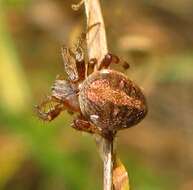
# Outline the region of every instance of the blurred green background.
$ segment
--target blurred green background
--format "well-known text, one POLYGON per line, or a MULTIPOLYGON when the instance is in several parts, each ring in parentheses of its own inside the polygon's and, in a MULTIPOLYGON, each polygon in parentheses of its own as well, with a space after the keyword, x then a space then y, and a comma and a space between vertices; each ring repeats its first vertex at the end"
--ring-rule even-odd
MULTIPOLYGON (((64 73, 62 60, 60 54, 60 48, 62 44, 71 45, 85 28, 84 8, 77 12, 71 11, 71 4, 76 2, 69 0, 0 0, 0 114, 0 190, 76 190, 80 189, 89 190, 95 190, 102 189, 102 164, 93 139, 90 135, 80 133, 69 127, 72 117, 65 113, 61 114, 57 119, 50 123, 44 123, 37 118, 33 110, 33 106, 39 103, 49 91, 56 75, 64 73)), ((117 137, 117 145, 118 153, 129 173, 132 190, 193 190, 193 184, 193 10, 193 1, 189 0, 177 1, 156 0, 152 1, 140 0, 133 1, 129 0, 103 0, 101 3, 107 30, 109 50, 131 63, 131 68, 125 73, 142 87, 147 97, 149 108, 149 113, 145 120, 136 127, 120 132, 117 137)))

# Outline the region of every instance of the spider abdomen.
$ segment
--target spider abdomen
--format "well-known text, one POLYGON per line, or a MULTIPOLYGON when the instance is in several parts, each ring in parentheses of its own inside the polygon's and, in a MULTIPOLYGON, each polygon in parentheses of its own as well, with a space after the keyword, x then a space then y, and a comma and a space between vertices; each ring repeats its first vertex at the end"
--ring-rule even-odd
POLYGON ((116 71, 107 69, 103 69, 103 70, 95 72, 88 76, 81 86, 79 94, 79 98, 80 108, 83 115, 92 123, 103 130, 110 131, 115 131, 127 128, 132 126, 140 122, 145 116, 147 112, 147 107, 144 95, 138 86, 121 73, 116 71))

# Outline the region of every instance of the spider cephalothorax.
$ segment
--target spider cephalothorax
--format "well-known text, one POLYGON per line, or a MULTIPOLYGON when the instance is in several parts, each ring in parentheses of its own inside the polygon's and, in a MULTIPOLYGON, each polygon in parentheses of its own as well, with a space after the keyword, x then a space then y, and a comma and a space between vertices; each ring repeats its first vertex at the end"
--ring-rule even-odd
POLYGON ((145 116, 147 112, 147 107, 144 95, 137 85, 120 72, 113 70, 108 67, 112 64, 122 64, 123 68, 128 68, 128 64, 125 62, 121 62, 118 57, 109 53, 104 57, 100 64, 97 64, 97 60, 94 58, 86 63, 81 43, 79 43, 74 49, 62 48, 62 54, 65 70, 68 76, 68 80, 58 75, 53 85, 51 95, 40 104, 41 105, 36 106, 39 117, 46 121, 50 121, 57 117, 62 111, 67 110, 70 112, 78 112, 78 117, 73 122, 72 127, 79 130, 91 133, 96 133, 108 138, 112 137, 118 130, 130 127, 141 121, 145 116), (96 64, 100 66, 94 71, 94 69, 90 70, 96 64))

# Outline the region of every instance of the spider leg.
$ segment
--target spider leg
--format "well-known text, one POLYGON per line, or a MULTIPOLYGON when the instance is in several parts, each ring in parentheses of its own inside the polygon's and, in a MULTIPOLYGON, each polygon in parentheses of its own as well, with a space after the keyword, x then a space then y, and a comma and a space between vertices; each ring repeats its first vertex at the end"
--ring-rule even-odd
POLYGON ((49 96, 48 98, 43 101, 40 105, 35 106, 36 112, 39 118, 45 121, 51 121, 57 117, 64 109, 64 105, 61 103, 57 102, 54 98, 49 96))
POLYGON ((87 76, 93 72, 96 65, 97 65, 97 61, 98 62, 96 58, 93 58, 89 60, 88 63, 87 73, 86 76, 87 76))
POLYGON ((75 119, 74 120, 71 126, 72 127, 77 130, 93 134, 97 134, 102 135, 101 130, 95 126, 93 125, 82 116, 79 116, 75 119))
POLYGON ((88 64, 85 63, 85 46, 86 36, 92 28, 96 26, 100 26, 100 23, 96 23, 92 25, 87 29, 86 33, 82 32, 76 43, 73 48, 68 48, 63 46, 61 49, 61 52, 64 64, 64 67, 70 81, 76 83, 81 81, 84 80, 88 73, 88 64))
POLYGON ((76 58, 75 53, 71 50, 73 49, 68 48, 63 46, 61 49, 62 58, 63 58, 65 72, 67 73, 68 77, 69 80, 75 82, 79 80, 78 72, 76 66, 76 58))
POLYGON ((92 124, 88 121, 81 115, 79 116, 75 119, 74 118, 72 125, 71 123, 71 127, 79 131, 86 132, 92 134, 97 134, 101 136, 102 136, 107 139, 112 140, 112 136, 113 138, 116 134, 116 132, 111 132, 104 130, 101 129, 92 124))
POLYGON ((110 53, 106 54, 102 61, 101 62, 101 63, 98 69, 99 70, 108 68, 111 64, 121 64, 122 66, 125 70, 129 68, 129 64, 125 61, 119 59, 117 56, 110 53))
POLYGON ((85 60, 83 47, 81 46, 81 42, 78 42, 79 45, 77 45, 73 48, 69 48, 63 47, 61 48, 61 52, 64 64, 64 67, 70 81, 74 82, 74 83, 78 82, 82 80, 84 80, 85 76, 85 60))

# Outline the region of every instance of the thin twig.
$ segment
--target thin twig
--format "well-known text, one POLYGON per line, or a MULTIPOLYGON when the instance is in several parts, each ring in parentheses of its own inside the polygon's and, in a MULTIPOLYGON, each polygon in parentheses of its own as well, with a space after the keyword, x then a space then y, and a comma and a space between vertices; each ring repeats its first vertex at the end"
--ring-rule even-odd
MULTIPOLYGON (((86 14, 87 22, 87 28, 89 28, 93 25, 97 23, 101 24, 97 27, 93 27, 87 34, 87 41, 88 57, 89 59, 94 58, 98 59, 98 64, 95 68, 95 71, 97 67, 99 68, 100 61, 104 58, 108 51, 107 45, 105 28, 102 14, 99 0, 86 0, 84 1, 85 5, 86 14)), ((103 181, 104 185, 104 190, 112 190, 112 183, 113 163, 113 140, 108 140, 104 138, 100 137, 100 140, 99 137, 96 140, 101 150, 98 152, 100 152, 103 159, 104 169, 104 177, 103 181)))

